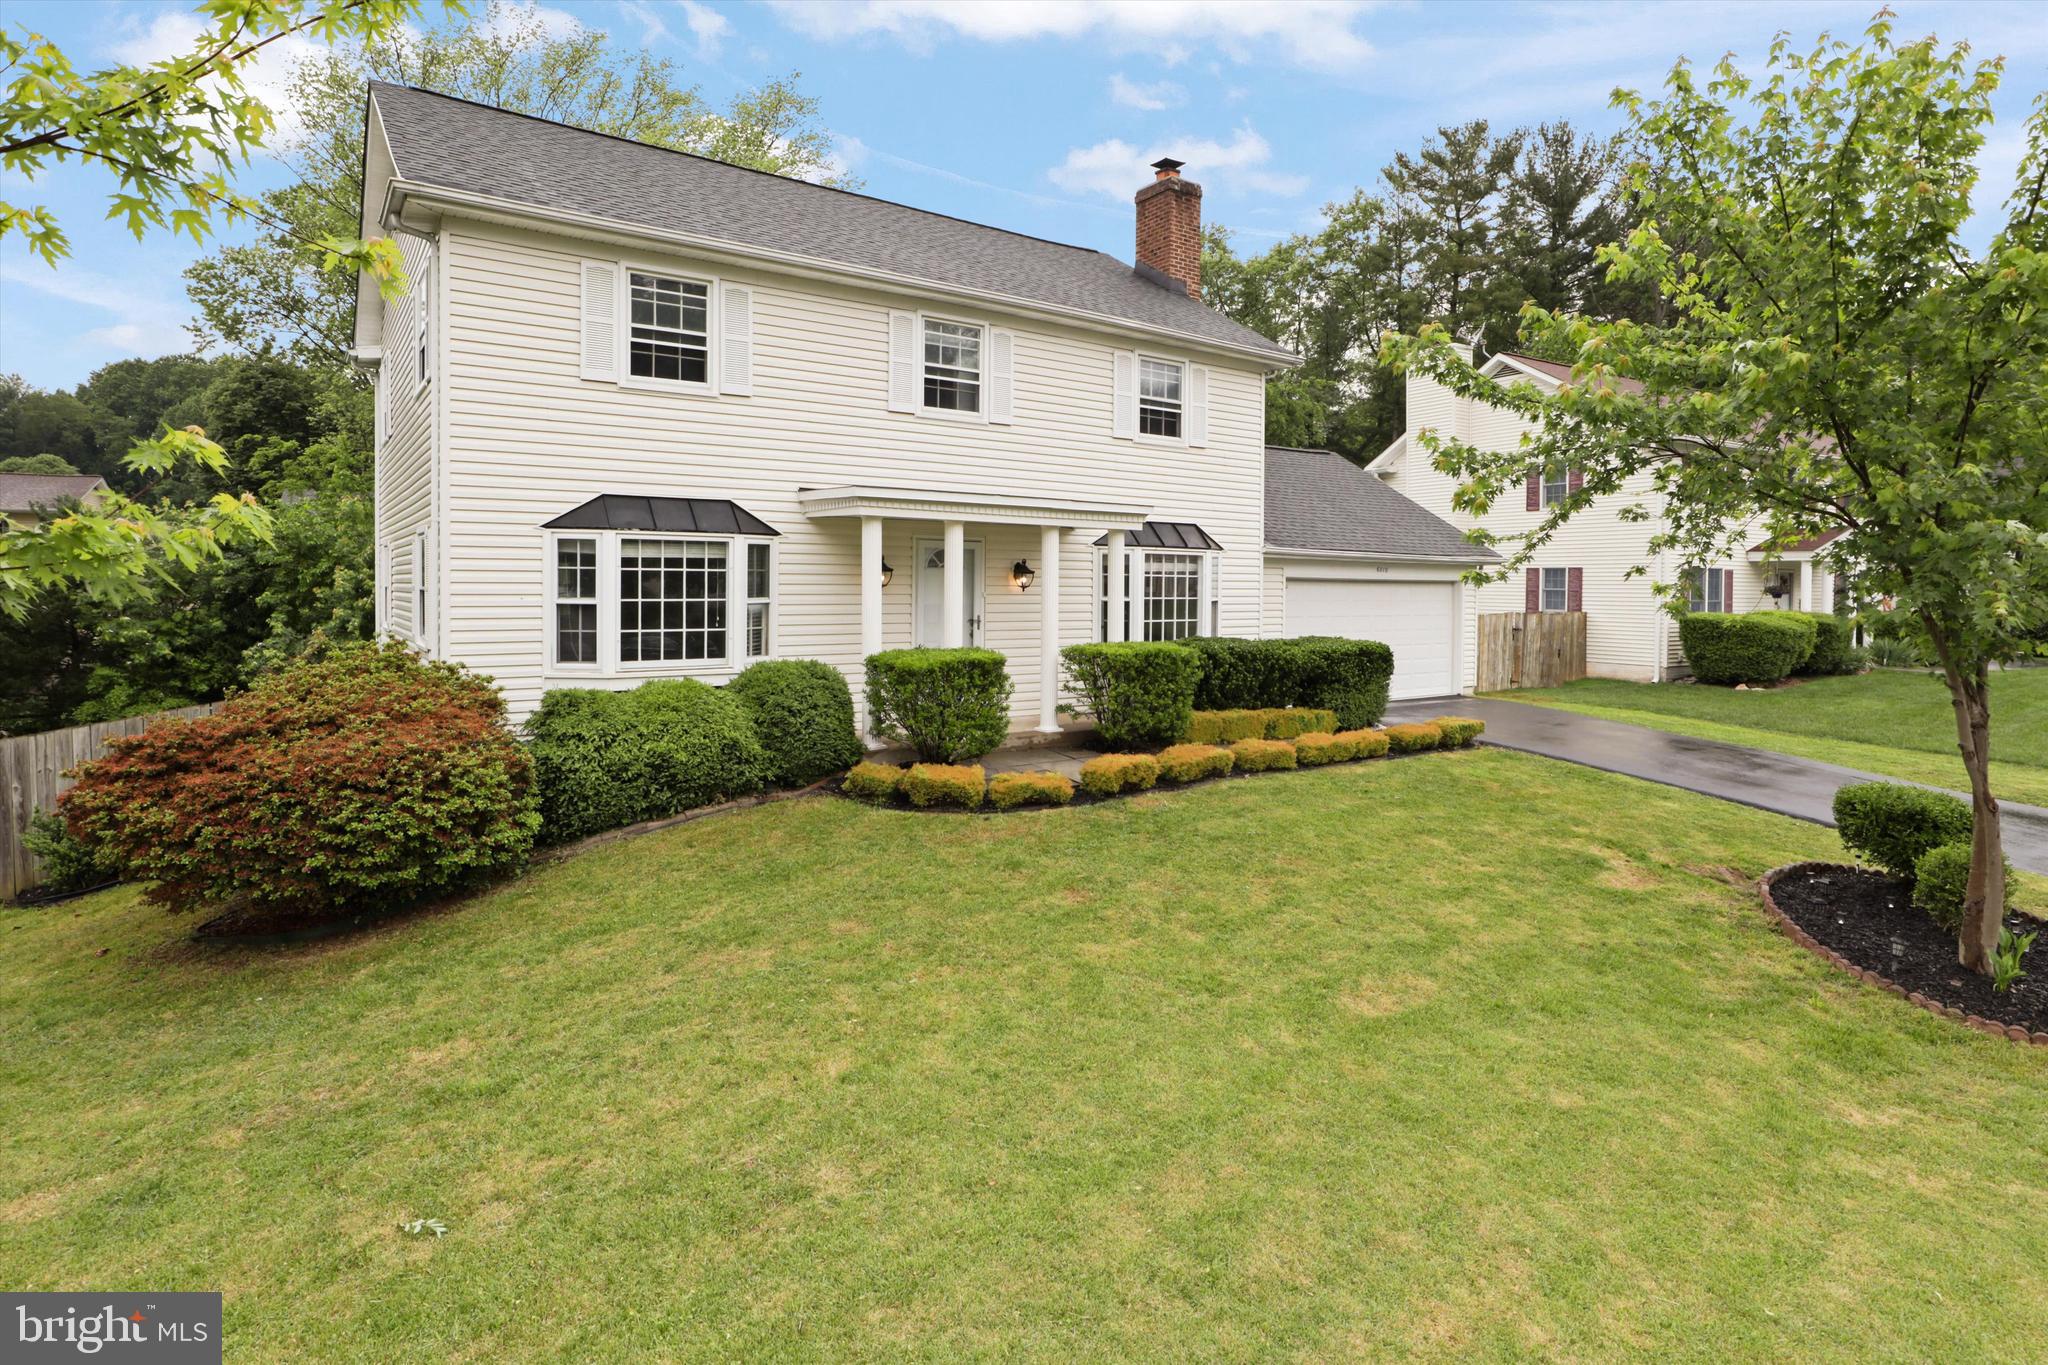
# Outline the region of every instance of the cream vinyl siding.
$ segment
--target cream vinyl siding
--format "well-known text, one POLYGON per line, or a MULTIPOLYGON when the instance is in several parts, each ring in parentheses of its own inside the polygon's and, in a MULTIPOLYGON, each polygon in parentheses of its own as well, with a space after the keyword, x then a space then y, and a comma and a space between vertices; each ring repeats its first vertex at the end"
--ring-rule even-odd
MULTIPOLYGON (((1112 436, 1112 339, 992 314, 985 321, 1013 333, 1012 423, 952 421, 889 411, 889 314, 923 306, 901 296, 639 251, 633 262, 748 287, 752 314, 752 395, 655 391, 581 379, 582 262, 620 256, 566 237, 452 220, 440 287, 446 302, 446 598, 440 613, 445 654, 496 678, 519 717, 551 686, 632 686, 639 677, 595 678, 552 671, 545 662, 545 522, 602 493, 731 498, 778 530, 774 655, 827 660, 859 686, 858 520, 806 520, 798 491, 856 484, 994 495, 1150 503, 1153 517, 1198 522, 1223 545, 1222 609, 1226 633, 1254 636, 1261 628, 1263 480, 1262 375, 1255 367, 1209 358, 1207 449, 1118 441, 1112 436)), ((1018 725, 1033 724, 1038 704, 1039 586, 1021 593, 1008 584, 1012 562, 1027 557, 1042 574, 1038 527, 967 524, 966 537, 984 542, 985 643, 1010 655, 1018 725)), ((939 536, 938 522, 885 521, 884 552, 896 575, 884 594, 884 648, 910 644, 915 536, 939 536)), ((1101 528, 1074 528, 1062 541, 1062 644, 1092 639, 1091 545, 1101 528)), ((689 668, 675 673, 724 682, 731 670, 689 668)))
MULTIPOLYGON (((382 428, 375 463, 377 546, 384 579, 377 586, 378 627, 384 631, 417 640, 420 622, 415 621, 420 569, 416 562, 417 532, 433 529, 435 474, 433 384, 420 385, 417 376, 417 346, 425 295, 416 290, 383 305, 382 362, 376 382, 382 428)), ((418 279, 432 255, 426 242, 403 234, 398 240, 407 273, 418 279)))

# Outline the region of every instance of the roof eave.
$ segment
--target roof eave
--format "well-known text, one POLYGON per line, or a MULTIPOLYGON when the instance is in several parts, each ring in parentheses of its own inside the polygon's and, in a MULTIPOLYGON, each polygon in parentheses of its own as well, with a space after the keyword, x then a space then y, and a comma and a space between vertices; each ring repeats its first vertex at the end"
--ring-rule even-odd
POLYGON ((1266 544, 1263 551, 1268 557, 1295 558, 1342 559, 1461 566, 1467 566, 1500 561, 1500 556, 1493 551, 1480 549, 1467 553, 1436 555, 1424 555, 1362 550, 1343 550, 1266 544))
POLYGON ((628 245, 654 243, 709 259, 768 266, 786 274, 838 281, 852 280, 921 298, 943 298, 994 306, 1018 315, 1044 318, 1095 331, 1168 339, 1180 347, 1222 354, 1270 368, 1293 369, 1303 364, 1302 358, 1289 351, 1247 347, 1124 318, 1030 300, 992 290, 981 290, 792 253, 779 252, 698 234, 655 229, 610 218, 512 201, 405 179, 401 174, 388 182, 380 222, 397 223, 416 198, 422 207, 456 211, 457 215, 515 226, 535 226, 589 239, 628 245))

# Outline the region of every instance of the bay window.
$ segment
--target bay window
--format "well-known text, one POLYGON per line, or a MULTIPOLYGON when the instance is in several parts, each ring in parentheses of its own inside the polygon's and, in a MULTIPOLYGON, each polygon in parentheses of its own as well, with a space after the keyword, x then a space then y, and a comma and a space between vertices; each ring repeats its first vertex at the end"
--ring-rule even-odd
POLYGON ((627 531, 555 534, 548 548, 547 656, 551 672, 609 674, 721 672, 769 655, 773 646, 774 556, 771 542, 751 537, 627 531))
MULTIPOLYGON (((1122 638, 1133 641, 1167 641, 1220 633, 1220 556, 1213 553, 1128 549, 1122 567, 1127 628, 1122 638)), ((1109 592, 1110 555, 1105 551, 1097 555, 1097 638, 1110 639, 1109 592)))
POLYGON ((556 541, 556 663, 595 664, 598 660, 598 587, 597 542, 592 538, 565 538, 556 541))

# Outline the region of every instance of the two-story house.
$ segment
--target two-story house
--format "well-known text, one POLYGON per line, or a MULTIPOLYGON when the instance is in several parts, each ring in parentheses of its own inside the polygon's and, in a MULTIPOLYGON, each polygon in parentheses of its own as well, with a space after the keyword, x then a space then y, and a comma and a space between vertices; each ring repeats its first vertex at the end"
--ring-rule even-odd
MULTIPOLYGON (((1648 550, 1662 515, 1661 499, 1647 473, 1571 517, 1539 551, 1534 565, 1515 578, 1486 584, 1469 595, 1474 612, 1585 611, 1589 674, 1638 681, 1664 681, 1687 673, 1675 621, 1652 584, 1684 582, 1690 610, 1740 612, 1777 609, 1832 610, 1835 584, 1825 554, 1834 534, 1778 548, 1746 536, 1750 548, 1740 557, 1709 565, 1683 565, 1648 550), (1647 520, 1624 518, 1624 509, 1641 506, 1647 520), (1647 573, 1629 576, 1638 565, 1647 573)), ((1516 450, 1531 426, 1515 413, 1459 396, 1432 378, 1412 372, 1407 381, 1405 430, 1366 468, 1432 513, 1465 528, 1480 521, 1452 507, 1457 480, 1435 468, 1420 436, 1426 429, 1449 433, 1488 451, 1516 450)), ((1539 525, 1548 507, 1580 487, 1575 470, 1530 471, 1522 497, 1495 504, 1483 521, 1497 535, 1521 534, 1539 525)), ((1500 352, 1481 365, 1481 373, 1502 383, 1527 382, 1549 390, 1570 377, 1570 366, 1522 355, 1500 352)), ((1473 653, 1467 651, 1462 686, 1471 689, 1473 653)))
POLYGON ((1464 604, 1456 573, 1475 556, 1456 532, 1344 462, 1264 448, 1263 380, 1297 358, 1200 302, 1200 189, 1167 160, 1135 196, 1137 262, 403 87, 368 89, 363 232, 398 237, 412 287, 390 304, 365 280, 358 297, 357 354, 376 370, 378 627, 494 677, 517 718, 554 687, 624 687, 660 675, 724 682, 761 657, 820 658, 842 669, 859 696, 862 658, 884 647, 984 644, 1009 656, 1018 730, 1058 728, 1059 647, 1079 641, 1332 631, 1394 642, 1404 696, 1455 690, 1464 604), (1332 525, 1323 503, 1353 507, 1370 525, 1332 525))

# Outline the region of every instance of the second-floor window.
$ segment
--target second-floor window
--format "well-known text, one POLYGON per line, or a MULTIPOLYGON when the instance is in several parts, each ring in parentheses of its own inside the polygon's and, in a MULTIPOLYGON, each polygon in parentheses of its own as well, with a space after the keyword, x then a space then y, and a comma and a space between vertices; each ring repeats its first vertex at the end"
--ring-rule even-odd
POLYGON ((1541 583, 1541 610, 1548 612, 1565 612, 1569 605, 1569 571, 1564 568, 1543 568, 1541 583))
POLYGON ((1557 465, 1545 469, 1542 478, 1541 503, 1546 507, 1563 501, 1568 497, 1570 489, 1569 469, 1565 466, 1557 465))
POLYGON ((630 273, 630 325, 629 374, 636 378, 699 384, 709 382, 708 286, 700 282, 636 271, 630 273))
POLYGON ((977 326, 928 318, 923 320, 923 403, 926 408, 971 413, 981 412, 982 368, 982 329, 977 326))
POLYGON ((1183 405, 1183 366, 1177 362, 1140 357, 1137 420, 1139 434, 1178 439, 1182 433, 1183 405))

